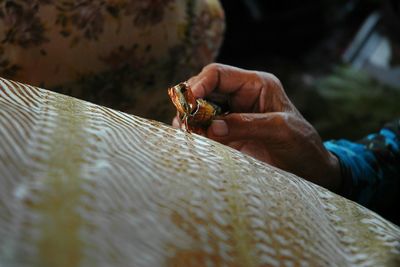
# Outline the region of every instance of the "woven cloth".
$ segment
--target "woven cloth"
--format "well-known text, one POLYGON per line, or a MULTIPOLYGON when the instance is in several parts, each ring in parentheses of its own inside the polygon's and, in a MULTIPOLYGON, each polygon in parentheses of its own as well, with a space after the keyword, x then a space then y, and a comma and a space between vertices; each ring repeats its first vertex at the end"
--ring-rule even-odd
POLYGON ((291 174, 272 167, 227 147, 197 135, 184 132, 161 123, 126 114, 56 93, 6 80, 0 80, 0 266, 38 266, 42 267, 67 266, 256 266, 397 266, 400 262, 400 228, 365 208, 291 174))

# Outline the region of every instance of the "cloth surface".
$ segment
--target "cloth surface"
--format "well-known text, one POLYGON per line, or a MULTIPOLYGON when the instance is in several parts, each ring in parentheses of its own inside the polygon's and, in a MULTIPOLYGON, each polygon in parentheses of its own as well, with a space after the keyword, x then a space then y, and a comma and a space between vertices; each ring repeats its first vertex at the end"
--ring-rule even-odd
POLYGON ((305 180, 261 162, 228 147, 198 135, 188 133, 161 123, 134 116, 63 95, 10 81, 0 78, 0 266, 22 267, 27 266, 53 267, 120 266, 154 267, 159 266, 296 266, 397 266, 400 261, 400 228, 366 208, 305 180))

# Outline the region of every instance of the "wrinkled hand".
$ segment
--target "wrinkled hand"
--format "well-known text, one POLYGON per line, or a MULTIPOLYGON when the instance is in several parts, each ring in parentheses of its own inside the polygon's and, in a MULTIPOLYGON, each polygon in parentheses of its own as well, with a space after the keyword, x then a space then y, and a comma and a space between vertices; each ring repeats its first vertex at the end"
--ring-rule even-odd
MULTIPOLYGON (((231 113, 220 117, 213 121, 206 133, 207 137, 229 146, 267 163, 295 174, 334 191, 338 190, 341 183, 340 170, 338 159, 325 149, 317 132, 303 117, 288 98, 280 82, 274 75, 265 72, 249 71, 221 64, 212 64, 205 67, 199 74, 188 81, 196 98, 203 98, 214 92, 222 93, 229 96, 231 113)), ((173 122, 174 126, 179 125, 176 117, 173 122)))

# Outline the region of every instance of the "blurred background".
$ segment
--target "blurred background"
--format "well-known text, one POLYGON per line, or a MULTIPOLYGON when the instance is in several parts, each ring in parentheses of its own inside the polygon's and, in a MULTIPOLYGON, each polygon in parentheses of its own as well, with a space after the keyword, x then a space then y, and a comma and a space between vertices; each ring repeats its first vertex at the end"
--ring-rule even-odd
POLYGON ((376 131, 386 122, 400 117, 400 0, 354 0, 346 1, 330 0, 276 1, 254 0, 221 0, 226 15, 226 27, 225 38, 216 62, 228 64, 248 69, 261 70, 273 73, 280 78, 289 96, 302 113, 318 130, 324 139, 341 138, 358 139, 371 132, 376 131))

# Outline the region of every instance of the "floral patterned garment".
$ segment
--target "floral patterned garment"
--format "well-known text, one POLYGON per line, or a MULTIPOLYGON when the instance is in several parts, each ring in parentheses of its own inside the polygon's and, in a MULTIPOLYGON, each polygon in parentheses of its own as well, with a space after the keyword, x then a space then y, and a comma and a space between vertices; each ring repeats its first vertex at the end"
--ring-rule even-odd
POLYGON ((361 204, 375 211, 390 220, 400 225, 400 122, 400 118, 386 125, 378 134, 371 134, 358 142, 351 142, 347 140, 341 140, 325 142, 325 147, 337 156, 340 160, 344 182, 340 193, 344 196, 361 204))
POLYGON ((120 110, 149 118, 165 121, 170 120, 174 110, 168 99, 166 91, 168 87, 197 73, 202 67, 215 59, 222 40, 224 25, 224 16, 222 8, 218 0, 0 0, 0 76, 11 79, 46 88, 120 110))

